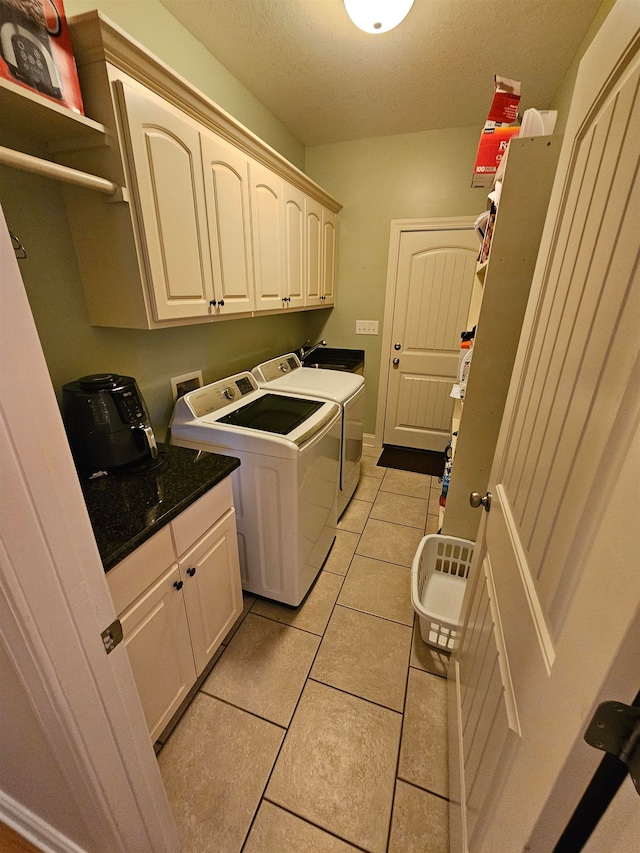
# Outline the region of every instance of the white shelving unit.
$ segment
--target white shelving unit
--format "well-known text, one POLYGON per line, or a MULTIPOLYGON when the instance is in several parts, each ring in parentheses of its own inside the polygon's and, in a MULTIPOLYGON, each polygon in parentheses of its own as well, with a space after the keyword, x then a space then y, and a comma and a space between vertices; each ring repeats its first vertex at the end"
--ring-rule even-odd
POLYGON ((560 149, 560 137, 512 138, 507 153, 502 190, 488 259, 477 267, 466 328, 477 327, 473 354, 464 400, 456 402, 451 431, 459 433, 452 445, 454 457, 446 505, 441 523, 442 533, 475 541, 481 514, 469 505, 470 491, 485 493, 487 486, 539 246, 560 149))

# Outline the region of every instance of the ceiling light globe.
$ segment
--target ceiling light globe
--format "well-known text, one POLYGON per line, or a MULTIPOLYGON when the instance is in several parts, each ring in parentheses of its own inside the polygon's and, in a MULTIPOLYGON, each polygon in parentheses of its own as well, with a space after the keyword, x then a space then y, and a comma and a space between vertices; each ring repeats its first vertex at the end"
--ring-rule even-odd
POLYGON ((412 7, 414 0, 343 0, 346 10, 353 23, 360 29, 367 33, 376 34, 386 32, 392 29, 402 22, 412 7))

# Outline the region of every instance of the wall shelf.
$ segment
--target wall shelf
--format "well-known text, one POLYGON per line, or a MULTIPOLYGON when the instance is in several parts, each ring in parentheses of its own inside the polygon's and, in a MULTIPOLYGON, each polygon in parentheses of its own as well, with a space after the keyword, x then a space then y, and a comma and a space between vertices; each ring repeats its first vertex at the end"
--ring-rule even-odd
POLYGON ((103 145, 108 131, 103 125, 85 116, 80 115, 21 86, 0 78, 0 110, 11 127, 17 131, 47 144, 51 150, 58 150, 67 143, 87 145, 103 145))

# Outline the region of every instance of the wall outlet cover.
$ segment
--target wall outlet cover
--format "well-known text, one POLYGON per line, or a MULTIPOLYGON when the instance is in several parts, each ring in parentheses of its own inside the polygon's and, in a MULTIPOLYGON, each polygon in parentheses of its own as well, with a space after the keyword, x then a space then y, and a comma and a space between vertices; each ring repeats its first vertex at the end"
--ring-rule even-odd
POLYGON ((180 397, 188 392, 203 386, 202 370, 198 370, 175 377, 171 378, 171 384, 174 403, 180 397))
POLYGON ((378 329, 379 321, 375 320, 356 320, 356 334, 373 335, 378 335, 378 329))

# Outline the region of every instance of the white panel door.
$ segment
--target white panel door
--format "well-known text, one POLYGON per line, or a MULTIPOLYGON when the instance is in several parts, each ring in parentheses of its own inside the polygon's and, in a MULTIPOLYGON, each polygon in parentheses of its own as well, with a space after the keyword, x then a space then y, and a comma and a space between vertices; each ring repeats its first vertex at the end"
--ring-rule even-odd
POLYGON ((449 440, 453 403, 450 393, 457 374, 461 331, 465 329, 478 253, 478 237, 473 229, 406 231, 401 232, 389 361, 389 370, 383 443, 406 447, 442 451, 449 440))
POLYGON ((142 245, 146 279, 153 313, 157 321, 205 316, 210 313, 213 296, 212 268, 208 240, 203 177, 198 128, 179 112, 116 80, 114 86, 123 115, 135 207, 136 222, 142 245))
POLYGON ((249 174, 248 157, 229 143, 214 134, 202 133, 201 138, 206 200, 209 243, 213 262, 214 312, 218 316, 252 311, 254 305, 253 265, 252 261, 249 174))
POLYGON ((586 726, 601 685, 630 628, 640 617, 640 576, 638 566, 636 485, 640 476, 640 365, 636 324, 640 315, 640 188, 637 181, 640 158, 640 7, 618 2, 581 64, 489 486, 491 504, 481 523, 461 647, 455 661, 459 750, 462 785, 460 848, 476 853, 523 849, 537 820, 541 819, 554 782, 586 726))

